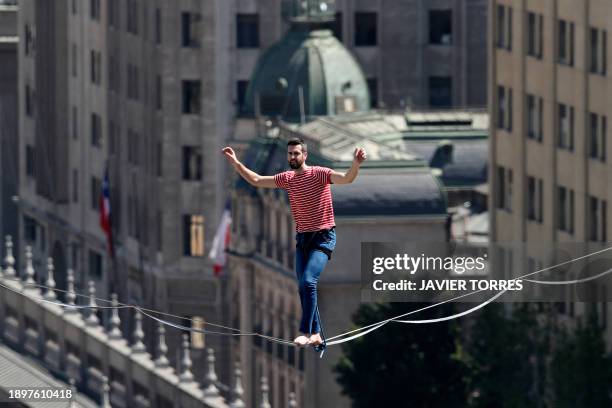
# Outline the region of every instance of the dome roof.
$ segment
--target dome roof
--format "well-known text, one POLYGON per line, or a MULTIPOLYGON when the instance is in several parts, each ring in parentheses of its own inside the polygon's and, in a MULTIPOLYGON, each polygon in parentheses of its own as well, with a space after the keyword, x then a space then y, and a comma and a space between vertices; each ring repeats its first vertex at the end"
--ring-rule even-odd
POLYGON ((330 30, 311 30, 294 26, 281 40, 271 47, 260 57, 249 83, 242 112, 245 116, 253 116, 257 110, 263 115, 275 117, 281 116, 288 121, 300 121, 300 87, 303 93, 304 111, 305 117, 331 115, 343 112, 366 111, 370 109, 370 99, 366 80, 358 63, 344 46, 335 38, 330 30))

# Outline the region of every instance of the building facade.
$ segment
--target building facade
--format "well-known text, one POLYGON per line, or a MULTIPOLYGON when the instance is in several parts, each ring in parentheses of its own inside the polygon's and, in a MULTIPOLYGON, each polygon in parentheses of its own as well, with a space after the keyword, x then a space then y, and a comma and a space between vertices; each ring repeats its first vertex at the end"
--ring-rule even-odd
MULTIPOLYGON (((607 244, 612 226, 608 204, 612 198, 610 155, 612 151, 607 138, 610 109, 610 82, 608 68, 609 43, 608 34, 612 28, 612 4, 603 0, 590 0, 578 2, 563 0, 529 1, 500 0, 489 3, 489 109, 491 124, 489 168, 490 192, 490 235, 492 241, 512 243, 584 243, 598 249, 607 244)), ((560 260, 539 258, 530 245, 526 245, 523 260, 511 250, 504 255, 509 260, 515 258, 514 265, 526 265, 525 273, 560 260)), ((561 311, 573 316, 577 312, 571 302, 577 299, 568 294, 562 301, 561 311)), ((601 316, 606 316, 606 302, 601 303, 601 316)))

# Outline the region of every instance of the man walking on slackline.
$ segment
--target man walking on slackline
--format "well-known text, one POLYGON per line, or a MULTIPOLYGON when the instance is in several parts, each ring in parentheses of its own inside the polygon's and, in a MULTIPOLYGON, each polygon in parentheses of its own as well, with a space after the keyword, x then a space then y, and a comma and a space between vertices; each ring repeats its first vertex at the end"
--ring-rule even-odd
POLYGON ((344 174, 325 167, 306 165, 307 147, 303 140, 295 138, 288 141, 287 148, 287 159, 291 170, 271 176, 262 176, 250 170, 239 161, 231 147, 225 147, 222 151, 235 170, 250 184, 256 187, 271 188, 282 188, 287 190, 291 209, 296 225, 296 272, 302 309, 300 328, 301 334, 293 341, 299 346, 309 345, 318 346, 323 342, 321 335, 321 324, 317 306, 317 285, 320 275, 331 255, 336 243, 335 224, 330 184, 347 184, 353 182, 357 176, 360 166, 366 159, 366 151, 361 148, 355 149, 352 167, 344 174))

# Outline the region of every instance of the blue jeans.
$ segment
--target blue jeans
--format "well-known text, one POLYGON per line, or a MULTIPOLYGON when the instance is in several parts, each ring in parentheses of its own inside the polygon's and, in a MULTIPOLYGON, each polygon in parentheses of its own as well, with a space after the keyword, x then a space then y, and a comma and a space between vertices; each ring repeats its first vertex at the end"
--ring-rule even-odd
POLYGON ((302 316, 299 330, 303 333, 319 333, 321 330, 321 324, 317 304, 317 284, 321 273, 325 267, 328 261, 328 255, 321 249, 324 249, 330 252, 334 250, 336 242, 336 238, 335 229, 318 231, 313 237, 312 233, 296 233, 296 272, 302 309, 302 316))

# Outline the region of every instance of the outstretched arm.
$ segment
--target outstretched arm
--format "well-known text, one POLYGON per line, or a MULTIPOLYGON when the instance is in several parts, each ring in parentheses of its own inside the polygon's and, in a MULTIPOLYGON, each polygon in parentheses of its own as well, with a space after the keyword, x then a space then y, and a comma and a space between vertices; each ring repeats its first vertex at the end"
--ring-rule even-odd
POLYGON ((366 160, 366 154, 365 149, 361 148, 356 148, 354 154, 354 158, 350 169, 346 173, 342 173, 332 170, 331 177, 332 183, 337 184, 347 184, 352 183, 355 179, 357 177, 360 165, 366 160))
POLYGON ((275 188, 277 187, 273 176, 261 176, 249 169, 237 159, 235 153, 231 147, 226 147, 222 149, 222 153, 224 154, 228 161, 237 172, 251 185, 256 187, 271 188, 275 188))

